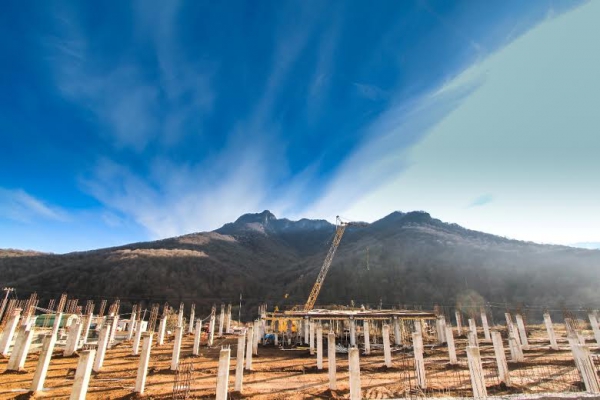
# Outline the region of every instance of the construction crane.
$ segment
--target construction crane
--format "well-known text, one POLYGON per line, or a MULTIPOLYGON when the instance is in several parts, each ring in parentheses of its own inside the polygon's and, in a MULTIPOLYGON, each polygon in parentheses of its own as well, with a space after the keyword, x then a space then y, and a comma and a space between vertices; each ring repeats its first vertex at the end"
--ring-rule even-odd
POLYGON ((319 273, 319 274, 304 307, 304 311, 308 311, 312 310, 316 301, 323 284, 325 278, 331 265, 333 258, 345 231, 348 226, 365 226, 369 224, 358 222, 343 222, 339 216, 336 216, 336 232, 333 241, 319 273))

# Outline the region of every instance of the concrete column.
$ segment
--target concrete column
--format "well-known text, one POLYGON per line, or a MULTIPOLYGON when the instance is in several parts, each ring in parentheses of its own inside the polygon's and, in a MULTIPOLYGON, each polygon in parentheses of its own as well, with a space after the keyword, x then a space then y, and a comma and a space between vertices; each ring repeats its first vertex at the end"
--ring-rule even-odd
POLYGON ((364 336, 364 345, 365 349, 364 354, 369 356, 370 352, 370 326, 368 321, 364 320, 363 324, 364 336))
POLYGON ((223 335, 224 324, 225 312, 225 308, 224 304, 221 304, 221 310, 220 314, 219 323, 218 337, 222 337, 223 335))
POLYGON ((279 334, 278 332, 274 332, 274 346, 279 346, 279 334))
POLYGON ((180 303, 180 307, 178 311, 178 315, 177 326, 179 326, 183 327, 183 322, 184 308, 184 304, 182 303, 180 303))
POLYGON ((114 342, 118 324, 119 318, 118 314, 113 317, 112 324, 112 326, 110 332, 110 338, 108 342, 109 346, 110 345, 114 342))
POLYGON ((215 315, 211 315, 210 320, 209 327, 208 346, 213 346, 214 341, 214 337, 215 323, 216 323, 215 319, 216 319, 215 315))
POLYGON ((305 317, 304 322, 303 320, 304 332, 304 343, 308 344, 309 342, 309 322, 308 317, 305 317))
POLYGON ((521 344, 524 349, 526 349, 529 347, 524 321, 522 315, 518 314, 515 316, 518 328, 519 334, 521 340, 521 344))
POLYGON ((458 363, 457 360, 455 345, 452 328, 451 326, 446 326, 446 337, 449 355, 449 358, 450 364, 454 365, 458 363))
POLYGON ((349 361, 349 380, 350 396, 350 400, 360 400, 362 397, 361 392, 360 371, 359 350, 355 347, 350 348, 348 353, 349 361))
POLYGON ((232 307, 230 303, 227 308, 226 321, 225 333, 231 333, 231 323, 232 307))
POLYGON ((96 350, 85 350, 79 353, 79 359, 70 396, 70 400, 85 400, 88 388, 91 373, 96 352, 96 350))
MULTIPOLYGON (((142 336, 143 340, 142 350, 139 361, 134 391, 137 393, 143 394, 145 388, 147 372, 150 358, 152 342, 153 338, 153 332, 144 332, 142 336)), ((138 332, 141 331, 141 325, 138 329, 138 332)))
POLYGON ((352 318, 350 318, 350 346, 352 347, 356 346, 356 327, 355 320, 352 318))
POLYGON ((385 365, 387 368, 391 368, 392 366, 391 350, 390 337, 390 329, 389 325, 385 324, 382 328, 383 343, 384 349, 384 361, 385 365))
POLYGON ((18 325, 21 311, 21 309, 14 309, 10 318, 4 328, 0 342, 0 353, 5 357, 9 355, 10 351, 10 347, 15 332, 18 325))
POLYGON ((93 314, 90 312, 85 318, 83 325, 81 340, 82 338, 82 344, 86 344, 88 339, 89 332, 92 320, 93 320, 93 314))
POLYGON ((236 366, 235 385, 234 390, 241 393, 242 392, 243 382, 244 357, 245 336, 245 332, 241 333, 243 334, 238 335, 237 349, 236 360, 236 366))
POLYGON ((336 353, 335 336, 335 332, 328 332, 328 365, 329 387, 330 390, 337 390, 336 377, 336 353))
POLYGON ((246 370, 252 370, 253 345, 254 341, 253 326, 250 326, 247 331, 246 336, 247 334, 246 341, 246 370))
POLYGON ((469 329, 470 331, 473 335, 476 347, 477 345, 478 347, 477 331, 477 327, 474 318, 470 318, 468 321, 469 325, 469 329))
POLYGON ((558 346, 550 314, 546 312, 543 316, 549 339, 551 347, 554 350, 559 350, 558 346))
POLYGON ((260 339, 260 323, 259 319, 254 321, 253 338, 253 355, 258 355, 258 346, 260 339))
POLYGON ((198 319, 196 322, 195 328, 195 332, 193 345, 193 349, 192 354, 196 356, 200 354, 201 331, 202 325, 202 320, 198 319))
POLYGON ((64 358, 73 355, 78 348, 79 338, 81 334, 82 324, 79 320, 78 322, 74 323, 69 327, 67 339, 65 349, 63 354, 64 358))
POLYGON ((321 323, 319 322, 316 327, 316 342, 317 364, 317 369, 322 371, 323 367, 323 331, 321 323))
POLYGON ((524 360, 524 356, 522 351, 521 346, 516 339, 514 334, 509 334, 509 347, 511 354, 511 358, 513 362, 523 362, 524 360))
POLYGON ((600 345, 600 328, 598 324, 598 321, 596 317, 593 313, 589 313, 591 314, 588 314, 588 319, 589 317, 591 327, 593 331, 596 342, 599 347, 600 345))
POLYGON ((309 320, 309 351, 310 355, 314 355, 315 351, 315 322, 311 320, 310 322, 309 320))
POLYGON ((400 321, 397 316, 394 316, 393 318, 394 332, 395 345, 400 346, 402 345, 402 339, 400 325, 400 321))
POLYGON ((217 379, 216 396, 216 400, 227 400, 228 396, 229 371, 230 363, 230 348, 222 348, 220 352, 219 358, 217 379))
POLYGON ((507 386, 511 386, 509 372, 504 349, 502 339, 500 332, 496 331, 492 331, 491 334, 498 370, 498 374, 500 382, 504 382, 507 386))
POLYGON ((127 340, 132 340, 134 333, 135 329, 136 319, 137 314, 135 310, 133 311, 132 312, 130 318, 130 322, 128 327, 127 340))
POLYGON ((467 346, 466 350, 467 354, 468 361, 474 399, 487 399, 487 392, 486 387, 481 360, 479 348, 471 346, 467 346))
POLYGON ((415 366, 417 382, 421 389, 427 389, 424 361, 423 354, 423 345, 422 336, 420 332, 412 334, 413 342, 413 348, 415 360, 415 366))
POLYGON ((98 372, 101 370, 103 363, 110 335, 110 325, 106 324, 101 330, 99 335, 97 349, 97 353, 94 362, 93 371, 98 372))
POLYGON ((196 308, 192 307, 190 313, 190 317, 188 325, 188 333, 191 334, 194 332, 195 313, 195 309, 196 308))
POLYGON ((56 341, 56 334, 44 335, 44 337, 41 351, 34 375, 32 383, 31 391, 35 393, 41 391, 43 388, 53 351, 56 341))
POLYGON ((169 368, 173 371, 176 371, 179 363, 180 353, 183 334, 183 326, 179 326, 175 328, 175 338, 173 350, 172 355, 171 367, 169 368))
POLYGON ((485 312, 482 312, 481 315, 482 325, 483 327, 485 340, 491 340, 489 324, 488 323, 487 316, 485 312))
POLYGON ((19 330, 15 342, 15 344, 8 362, 7 366, 7 370, 12 371, 18 371, 23 369, 33 336, 34 330, 32 329, 27 329, 26 330, 27 326, 22 326, 19 330))
POLYGON ((157 345, 162 345, 164 344, 164 340, 166 329, 167 321, 167 317, 166 315, 161 318, 159 325, 158 334, 157 345))
POLYGON ((470 329, 467 333, 467 345, 469 346, 478 347, 478 344, 476 336, 470 329))
POLYGON ((139 346, 142 336, 142 335, 145 330, 146 329, 142 329, 142 326, 141 321, 139 325, 137 328, 133 344, 132 354, 134 355, 138 355, 139 351, 139 346))
POLYGON ((577 343, 574 339, 570 339, 571 348, 575 362, 575 363, 583 381, 587 392, 589 393, 596 394, 600 393, 600 384, 593 361, 591 358, 589 350, 587 346, 577 343))
POLYGON ((459 311, 455 311, 455 315, 457 327, 457 335, 460 336, 462 335, 462 321, 461 314, 459 311))

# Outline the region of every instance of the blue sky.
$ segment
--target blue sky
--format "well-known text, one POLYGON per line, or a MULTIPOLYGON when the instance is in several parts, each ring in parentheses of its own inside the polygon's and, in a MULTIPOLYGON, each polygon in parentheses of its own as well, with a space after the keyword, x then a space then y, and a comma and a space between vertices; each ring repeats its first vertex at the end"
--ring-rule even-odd
POLYGON ((278 216, 334 219, 337 214, 356 219, 375 220, 392 211, 422 209, 443 220, 510 237, 549 243, 598 242, 598 166, 600 84, 599 3, 552 1, 334 1, 40 2, 6 2, 0 21, 0 248, 19 248, 58 252, 90 249, 214 229, 244 213, 270 209, 278 216))

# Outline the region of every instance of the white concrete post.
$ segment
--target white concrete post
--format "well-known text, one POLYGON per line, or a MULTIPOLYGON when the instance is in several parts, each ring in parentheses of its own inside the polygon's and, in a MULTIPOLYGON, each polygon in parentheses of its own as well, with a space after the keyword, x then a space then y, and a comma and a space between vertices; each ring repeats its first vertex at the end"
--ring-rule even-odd
POLYGON ((311 320, 309 323, 309 352, 311 356, 314 355, 315 351, 315 322, 311 320))
POLYGON ((89 332, 92 320, 93 320, 93 313, 90 312, 85 318, 83 325, 82 336, 81 335, 82 342, 80 343, 85 344, 86 344, 88 339, 89 332))
POLYGON ((549 339, 551 347, 554 350, 559 350, 558 345, 556 339, 555 333, 552 322, 550 314, 546 312, 543 316, 549 339))
POLYGON ((108 343, 108 344, 112 344, 114 342, 116 334, 119 318, 118 314, 113 317, 112 324, 112 326, 110 332, 110 337, 108 343))
POLYGON ((166 329, 167 321, 167 317, 166 315, 161 318, 159 325, 158 334, 157 345, 159 345, 159 346, 164 344, 164 340, 166 329))
POLYGON ((230 363, 230 348, 222 348, 220 352, 219 358, 217 379, 216 396, 216 400, 227 400, 228 394, 229 371, 230 363))
POLYGON ((134 355, 138 355, 139 351, 139 346, 142 336, 142 335, 146 328, 143 329, 141 321, 139 325, 137 328, 133 344, 132 353, 134 355))
POLYGON ((349 378, 350 396, 350 400, 359 400, 362 398, 361 393, 360 371, 359 350, 355 347, 349 349, 348 355, 349 359, 349 378))
POLYGON ((225 332, 227 333, 231 333, 231 317, 232 315, 231 304, 229 304, 227 309, 226 324, 226 328, 225 332))
POLYGON ((52 334, 44 336, 42 348, 33 378, 31 390, 33 393, 41 391, 43 388, 53 351, 56 341, 56 335, 52 334))
POLYGON ((316 328, 316 341, 317 363, 317 369, 322 371, 323 367, 323 331, 321 323, 319 323, 316 328))
POLYGON ((214 320, 216 319, 215 315, 211 315, 210 319, 209 328, 208 347, 213 346, 214 340, 214 333, 216 321, 214 320))
POLYGON ((491 340, 489 324, 488 323, 487 316, 485 312, 482 312, 481 315, 482 324, 484 332, 484 336, 485 340, 491 340))
POLYGON ((337 390, 336 377, 336 355, 335 336, 335 332, 328 332, 328 365, 329 387, 330 390, 337 390))
POLYGON ((356 326, 355 321, 351 316, 350 321, 350 346, 352 347, 356 346, 356 326))
POLYGON ((308 344, 309 342, 309 322, 308 317, 305 317, 303 324, 304 324, 304 343, 308 344))
POLYGON ((253 345, 254 341, 253 326, 251 326, 247 329, 246 346, 246 370, 252 370, 253 345))
POLYGON ((413 342, 413 348, 415 360, 415 367, 418 386, 422 389, 426 389, 427 387, 425 370, 423 354, 423 345, 422 336, 420 332, 412 334, 413 342))
POLYGON ((175 329, 175 338, 173 350, 172 354, 171 367, 170 369, 173 371, 176 371, 179 363, 180 352, 183 334, 183 327, 178 325, 175 329))
POLYGON ((394 316, 393 318, 394 332, 395 345, 400 346, 402 345, 402 339, 400 325, 400 321, 397 316, 394 316))
POLYGON ((472 334, 473 334, 473 338, 475 342, 475 345, 478 346, 477 331, 477 327, 474 318, 470 318, 468 321, 469 325, 469 329, 472 334))
POLYGON ((365 356, 370 354, 370 326, 368 321, 364 320, 363 324, 364 336, 364 344, 365 348, 364 352, 365 356))
POLYGON ((527 349, 529 346, 524 322, 523 318, 521 314, 516 314, 515 318, 517 323, 519 334, 521 340, 521 344, 524 349, 527 349))
POLYGON ((71 393, 70 400, 85 400, 88 388, 91 373, 96 352, 96 350, 85 350, 80 353, 71 393))
POLYGON ((0 342, 0 353, 5 357, 9 355, 10 350, 10 346, 20 318, 21 309, 17 308, 18 309, 14 309, 10 318, 4 328, 0 342))
POLYGON ((261 329, 260 327, 260 323, 259 319, 254 321, 253 338, 253 355, 258 355, 258 346, 260 339, 260 333, 261 329))
POLYGON ((134 333, 135 329, 136 315, 137 314, 135 310, 133 310, 130 316, 130 322, 128 328, 127 340, 132 340, 134 333))
POLYGON ((459 311, 455 311, 455 315, 457 326, 457 335, 460 336, 462 335, 462 320, 461 315, 459 311))
POLYGON ((224 304, 221 304, 221 310, 220 314, 219 323, 218 337, 222 337, 223 335, 224 324, 225 312, 225 308, 224 304))
POLYGON ((15 342, 15 344, 8 362, 7 366, 7 370, 12 371, 18 371, 23 369, 33 336, 34 330, 32 329, 27 329, 26 330, 27 326, 22 326, 19 330, 15 342))
POLYGON ((590 322, 594 335, 597 345, 600 346, 600 328, 598 324, 598 321, 596 317, 593 313, 589 313, 588 315, 590 322))
POLYGON ((194 332, 195 313, 195 309, 196 308, 192 307, 190 313, 190 317, 188 325, 188 333, 191 334, 194 332))
POLYGON ((451 326, 446 326, 446 338, 448 347, 449 357, 450 364, 454 365, 458 363, 457 360, 456 350, 455 345, 452 328, 451 326))
POLYGON ((93 369, 95 372, 99 372, 101 370, 103 363, 110 335, 110 327, 107 323, 101 330, 99 335, 97 349, 96 357, 95 357, 93 369))
POLYGON ((237 349, 236 362, 236 366, 235 385, 234 390, 241 393, 242 392, 243 382, 244 357, 245 336, 245 332, 241 333, 243 334, 238 335, 237 349))
MULTIPOLYGON (((142 351, 140 356, 134 390, 137 393, 143 394, 145 389, 146 380, 148 367, 150 358, 153 336, 153 332, 143 332, 143 338, 142 351)), ((138 331, 141 331, 140 327, 142 326, 138 327, 138 331)))
POLYGON ((474 399, 487 399, 487 393, 485 381, 483 373, 483 368, 481 362, 480 352, 478 347, 469 346, 468 345, 466 349, 468 361, 471 380, 474 399))
POLYGON ((511 386, 510 378, 505 352, 503 345, 502 338, 500 332, 496 331, 492 331, 491 334, 498 370, 498 374, 500 382, 504 382, 507 386, 511 386))
POLYGON ((183 327, 184 306, 181 302, 178 312, 177 326, 181 326, 183 327))
POLYGON ((81 321, 77 321, 79 322, 74 323, 69 327, 67 339, 65 349, 63 355, 64 357, 68 357, 74 354, 78 347, 79 339, 83 327, 81 321))
POLYGON ((573 355, 575 362, 585 386, 587 392, 594 394, 600 393, 600 385, 596 371, 587 346, 578 343, 572 338, 570 342, 573 355))
POLYGON ((511 354, 511 358, 513 362, 523 362, 524 360, 524 355, 522 351, 521 347, 516 338, 514 334, 509 334, 509 346, 511 354))
POLYGON ((390 334, 389 336, 390 329, 389 325, 385 324, 384 324, 382 328, 383 343, 384 349, 384 361, 385 365, 388 369, 392 367, 391 349, 390 338, 390 334))
POLYGON ((201 331, 202 327, 202 321, 203 320, 200 319, 196 320, 195 332, 193 345, 193 349, 192 354, 198 356, 200 353, 201 331))

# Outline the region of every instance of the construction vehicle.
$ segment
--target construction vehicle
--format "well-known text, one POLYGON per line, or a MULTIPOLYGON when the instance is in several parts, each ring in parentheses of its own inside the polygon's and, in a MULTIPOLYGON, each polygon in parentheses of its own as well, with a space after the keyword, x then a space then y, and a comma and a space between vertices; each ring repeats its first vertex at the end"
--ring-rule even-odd
POLYGON ((367 226, 368 224, 361 222, 343 222, 340 217, 336 215, 336 232, 330 248, 322 266, 316 281, 304 306, 304 311, 309 311, 313 309, 324 281, 332 262, 333 258, 345 231, 348 226, 367 226))

